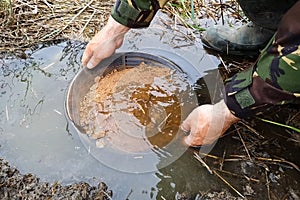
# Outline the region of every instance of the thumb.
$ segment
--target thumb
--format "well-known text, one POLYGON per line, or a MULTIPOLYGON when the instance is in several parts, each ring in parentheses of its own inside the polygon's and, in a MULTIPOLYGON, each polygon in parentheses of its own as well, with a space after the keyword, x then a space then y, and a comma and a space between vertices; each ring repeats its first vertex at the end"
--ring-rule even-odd
POLYGON ((87 44, 89 45, 87 45, 82 57, 82 64, 85 68, 88 62, 92 56, 93 55, 93 51, 92 51, 90 46, 92 45, 87 44))
POLYGON ((92 69, 93 68, 98 64, 98 60, 102 60, 100 59, 96 59, 95 56, 92 56, 89 60, 86 66, 88 69, 92 69))
POLYGON ((180 128, 185 132, 191 132, 196 130, 192 130, 196 128, 193 125, 197 124, 198 120, 198 116, 199 108, 201 107, 198 107, 194 109, 187 117, 183 122, 184 123, 182 123, 180 128), (192 123, 195 122, 197 123, 192 123))
POLYGON ((183 132, 187 133, 191 130, 191 126, 190 119, 188 118, 184 120, 180 127, 182 131, 185 131, 183 132))

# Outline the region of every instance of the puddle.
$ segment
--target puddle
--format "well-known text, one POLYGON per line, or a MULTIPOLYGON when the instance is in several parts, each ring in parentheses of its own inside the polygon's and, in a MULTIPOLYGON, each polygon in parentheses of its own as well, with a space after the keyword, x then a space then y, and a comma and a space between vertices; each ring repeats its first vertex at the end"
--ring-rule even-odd
MULTIPOLYGON (((12 165, 17 167, 21 173, 34 173, 43 181, 52 182, 58 181, 63 184, 85 181, 95 186, 102 181, 114 192, 113 199, 171 199, 181 194, 191 194, 194 198, 199 191, 220 191, 228 186, 217 177, 210 174, 193 156, 193 149, 188 149, 177 159, 162 168, 158 167, 159 159, 153 160, 157 170, 143 173, 127 173, 112 168, 94 158, 78 136, 77 131, 67 119, 65 112, 65 100, 70 83, 80 68, 80 58, 84 47, 81 43, 73 42, 65 42, 42 48, 34 52, 28 60, 17 60, 5 59, 1 60, 0 89, 0 142, 1 146, 0 157, 5 158, 12 165)), ((203 103, 209 103, 212 96, 215 101, 220 98, 220 89, 216 89, 216 83, 220 82, 220 78, 216 69, 219 63, 217 59, 205 53, 201 45, 194 43, 181 32, 169 34, 161 30, 159 25, 154 25, 151 29, 143 30, 133 30, 127 36, 127 40, 119 51, 140 51, 154 54, 170 59, 180 66, 195 66, 185 69, 192 79, 198 82, 197 89, 204 95, 198 96, 198 100, 203 103)), ((242 149, 240 143, 230 137, 226 137, 219 141, 217 146, 212 153, 221 157, 224 151, 236 153, 242 149)), ((289 177, 289 187, 285 190, 297 191, 299 174, 283 165, 280 170, 276 169, 277 173, 293 171, 291 173, 282 175, 289 177)), ((249 181, 239 177, 227 179, 241 191, 248 191, 258 183, 249 181), (246 188, 241 183, 249 184, 246 188)), ((260 182, 258 189, 262 194, 255 193, 256 197, 268 198, 264 182, 260 182)), ((229 166, 226 170, 245 170, 249 163, 244 162, 245 167, 240 164, 229 166)), ((296 151, 289 151, 287 147, 288 157, 293 162, 299 164, 296 151)), ((119 160, 114 160, 115 164, 120 166, 124 164, 119 160)), ((279 174, 268 174, 272 178, 279 174)), ((216 162, 207 160, 213 166, 216 162)), ((260 179, 259 174, 253 178, 260 179)), ((270 186, 275 187, 276 183, 270 186)), ((207 151, 211 150, 211 146, 207 151)))
MULTIPOLYGON (((80 43, 72 42, 66 42, 43 48, 33 53, 30 59, 24 60, 14 60, 6 59, 2 60, 1 75, 1 101, 0 106, 1 156, 19 169, 21 173, 34 173, 44 181, 53 182, 58 181, 65 184, 74 182, 85 181, 91 184, 96 184, 101 181, 105 182, 114 192, 114 199, 122 199, 129 195, 130 199, 147 199, 159 195, 168 199, 173 198, 177 191, 186 190, 188 185, 188 190, 199 190, 199 182, 190 181, 191 178, 201 180, 205 189, 210 189, 214 179, 205 179, 198 167, 198 163, 194 161, 192 154, 185 154, 165 168, 147 173, 134 174, 121 172, 106 166, 91 156, 78 137, 76 131, 66 118, 64 105, 67 91, 70 83, 80 68, 80 57, 83 51, 83 47, 80 43), (185 175, 185 179, 178 179, 173 176, 179 174, 185 175), (191 162, 188 169, 185 168, 187 162, 191 162)), ((195 52, 196 47, 191 47, 192 55, 185 51, 190 48, 186 45, 184 49, 174 48, 162 42, 155 45, 161 45, 160 50, 166 58, 175 55, 187 54, 187 59, 183 61, 173 61, 179 64, 184 61, 190 65, 201 63, 207 67, 193 70, 199 70, 199 74, 205 74, 204 70, 213 69, 212 61, 206 56, 202 48, 195 52), (190 56, 194 60, 189 60, 190 56)), ((155 46, 151 45, 148 49, 144 49, 143 42, 153 42, 154 38, 148 38, 148 40, 134 44, 130 38, 121 51, 126 48, 131 50, 140 48, 144 51, 155 53, 155 46)), ((155 36, 159 42, 160 34, 166 34, 156 30, 155 36)), ((199 78, 197 74, 192 74, 193 79, 199 78)), ((130 33, 132 37, 136 38, 135 33, 130 33)), ((116 164, 123 165, 116 159, 116 164)), ((159 162, 156 157, 155 165, 159 162)), ((187 41, 190 46, 192 41, 187 41)))

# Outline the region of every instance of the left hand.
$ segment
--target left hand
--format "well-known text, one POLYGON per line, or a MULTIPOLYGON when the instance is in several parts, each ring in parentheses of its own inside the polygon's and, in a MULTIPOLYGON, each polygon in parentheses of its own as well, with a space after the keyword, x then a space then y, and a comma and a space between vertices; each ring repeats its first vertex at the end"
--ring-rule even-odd
POLYGON ((208 104, 206 105, 202 105, 194 109, 184 121, 181 126, 182 130, 191 132, 185 139, 185 143, 191 146, 195 146, 211 144, 216 140, 233 124, 239 121, 240 119, 234 116, 230 111, 223 100, 213 105, 208 104))
POLYGON ((83 67, 86 67, 90 69, 95 67, 99 62, 108 57, 112 55, 115 51, 117 49, 122 45, 124 38, 125 33, 129 32, 129 28, 121 24, 116 21, 111 17, 110 17, 106 25, 102 28, 100 32, 95 35, 92 39, 87 45, 82 58, 82 63, 83 67))

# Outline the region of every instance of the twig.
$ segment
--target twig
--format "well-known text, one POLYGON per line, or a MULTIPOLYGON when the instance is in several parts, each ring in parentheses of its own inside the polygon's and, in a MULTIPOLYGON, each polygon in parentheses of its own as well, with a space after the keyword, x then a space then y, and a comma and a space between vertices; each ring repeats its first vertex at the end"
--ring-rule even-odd
MULTIPOLYGON (((295 164, 289 161, 282 159, 265 158, 261 157, 255 157, 255 160, 264 161, 266 161, 276 163, 285 163, 291 166, 299 172, 300 172, 300 171, 299 167, 295 164)), ((230 155, 231 157, 235 157, 237 158, 226 159, 223 161, 238 161, 245 160, 246 157, 243 155, 230 155)))
POLYGON ((233 162, 246 160, 242 158, 229 158, 231 159, 226 159, 223 161, 228 162, 233 162))
POLYGON ((165 120, 162 120, 160 124, 158 126, 158 130, 161 130, 161 126, 165 123, 172 113, 170 113, 163 119, 165 120))
POLYGON ((178 14, 177 15, 173 7, 171 7, 173 11, 170 11, 168 8, 169 12, 171 12, 174 16, 178 16, 177 17, 184 25, 184 26, 189 28, 188 30, 190 34, 191 34, 193 38, 197 38, 197 37, 193 32, 192 30, 196 29, 193 27, 188 23, 178 14))
POLYGON ((220 0, 220 5, 221 13, 222 25, 226 24, 224 22, 223 8, 223 5, 222 0, 220 0))
POLYGON ((218 169, 222 170, 223 168, 224 161, 226 153, 226 150, 224 150, 222 159, 220 164, 220 168, 218 169))
POLYGON ((291 117, 291 118, 286 121, 287 124, 296 118, 300 113, 300 111, 298 111, 298 112, 291 117))
POLYGON ((210 168, 203 160, 198 154, 199 153, 194 152, 194 157, 208 170, 210 174, 214 174, 215 175, 219 178, 232 189, 237 193, 240 197, 245 198, 240 192, 236 189, 226 180, 214 170, 211 170, 210 168))
POLYGON ((218 57, 220 60, 225 69, 226 69, 227 73, 230 73, 231 72, 227 65, 225 63, 221 56, 218 54, 218 57))
POLYGON ((269 183, 271 182, 269 182, 267 170, 265 170, 266 183, 268 198, 270 200, 271 199, 270 194, 270 184, 269 183))
POLYGON ((52 15, 54 15, 54 11, 52 7, 47 1, 48 0, 43 0, 42 2, 46 4, 47 8, 48 6, 51 11, 52 13, 52 15))
POLYGON ((218 177, 226 184, 240 196, 240 197, 245 198, 245 196, 244 196, 236 189, 225 179, 214 170, 213 169, 213 173, 218 177))
POLYGON ((141 104, 139 103, 135 100, 134 100, 139 108, 143 113, 145 116, 146 113, 141 104))
POLYGON ((112 200, 111 196, 105 191, 103 190, 100 192, 103 192, 109 200, 112 200))
POLYGON ((131 188, 130 191, 126 198, 126 200, 128 200, 130 196, 133 192, 133 190, 131 188))
POLYGON ((260 180, 248 177, 248 176, 236 174, 225 170, 215 169, 213 169, 223 173, 238 177, 243 178, 244 178, 249 181, 252 181, 258 183, 260 182, 260 180))
POLYGON ((210 168, 203 160, 198 154, 199 153, 194 152, 194 157, 207 169, 210 174, 213 174, 213 172, 210 168))
POLYGON ((298 171, 299 173, 300 171, 299 167, 295 164, 289 161, 282 159, 283 160, 278 159, 268 158, 259 157, 254 158, 261 161, 267 161, 275 163, 284 163, 288 164, 298 171))
POLYGON ((240 138, 242 143, 249 158, 251 162, 253 162, 252 158, 249 153, 248 149, 241 135, 239 130, 237 128, 236 130, 240 138))
POLYGON ((243 121, 241 121, 237 122, 243 125, 247 128, 252 132, 254 133, 262 139, 265 139, 263 138, 265 137, 260 134, 253 128, 247 124, 247 123, 243 121))
MULTIPOLYGON (((76 18, 88 7, 91 5, 94 0, 92 0, 85 6, 74 16, 73 17, 66 25, 55 33, 55 32, 55 31, 51 33, 54 33, 56 34, 52 37, 54 37, 59 34, 67 28, 75 19, 76 18)), ((49 34, 47 35, 48 37, 52 35, 53 34, 49 34)), ((41 38, 44 39, 45 39, 45 37, 41 38)))
POLYGON ((8 122, 9 120, 9 114, 7 104, 5 108, 6 108, 6 118, 8 122))
MULTIPOLYGON (((287 141, 291 141, 296 143, 300 143, 300 140, 294 139, 290 137, 285 136, 281 134, 276 133, 273 135, 279 136, 277 137, 281 137, 287 140, 287 141)), ((291 133, 288 131, 291 135, 293 133, 291 133)))
POLYGON ((79 33, 79 35, 81 35, 87 26, 90 22, 94 16, 96 12, 96 10, 94 10, 92 14, 88 20, 82 28, 79 33))
POLYGON ((206 156, 204 157, 209 157, 215 159, 223 159, 217 156, 212 155, 200 152, 199 151, 199 155, 206 156))

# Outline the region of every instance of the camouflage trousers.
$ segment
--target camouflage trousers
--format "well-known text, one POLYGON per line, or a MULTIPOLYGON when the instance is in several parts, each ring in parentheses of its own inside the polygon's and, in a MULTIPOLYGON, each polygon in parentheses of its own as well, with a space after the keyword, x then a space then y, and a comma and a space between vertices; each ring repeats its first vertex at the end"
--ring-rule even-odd
POLYGON ((297 100, 300 96, 300 1, 298 1, 283 15, 278 25, 277 31, 274 36, 266 47, 262 52, 257 62, 254 66, 235 75, 226 81, 225 91, 226 95, 226 102, 230 110, 238 117, 243 118, 257 113, 269 106, 288 103, 297 100))
POLYGON ((246 16, 254 23, 259 26, 269 29, 274 30, 274 32, 277 28, 281 18, 297 1, 298 0, 284 0, 286 1, 278 0, 238 0, 238 2, 246 16))

